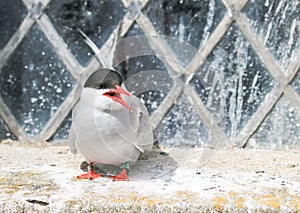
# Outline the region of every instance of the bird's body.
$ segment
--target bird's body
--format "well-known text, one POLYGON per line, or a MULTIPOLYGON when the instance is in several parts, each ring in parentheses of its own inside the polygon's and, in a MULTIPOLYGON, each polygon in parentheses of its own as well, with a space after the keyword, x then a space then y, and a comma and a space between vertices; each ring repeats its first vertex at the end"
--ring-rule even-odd
MULTIPOLYGON (((74 107, 72 117, 72 123, 69 135, 69 144, 70 150, 74 153, 80 153, 87 161, 97 164, 104 164, 120 166, 126 163, 132 164, 137 161, 140 153, 150 150, 153 144, 153 136, 152 129, 150 124, 147 110, 143 103, 136 97, 127 93, 124 89, 119 86, 120 82, 116 83, 115 77, 108 77, 109 83, 103 87, 92 84, 102 73, 98 73, 99 76, 95 75, 89 83, 90 77, 86 82, 85 86, 82 90, 80 98, 78 102, 74 107)), ((100 77, 99 82, 105 83, 107 77, 102 78, 100 77)), ((96 72, 106 73, 106 68, 96 72)), ((109 73, 114 71, 109 71, 109 73)))

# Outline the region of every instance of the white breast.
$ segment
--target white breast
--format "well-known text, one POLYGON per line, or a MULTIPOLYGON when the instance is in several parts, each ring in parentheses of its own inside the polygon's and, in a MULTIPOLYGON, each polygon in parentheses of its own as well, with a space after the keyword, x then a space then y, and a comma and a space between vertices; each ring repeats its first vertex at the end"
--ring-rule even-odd
MULTIPOLYGON (((134 108, 134 102, 127 98, 125 101, 133 107, 134 112, 131 112, 124 107, 115 107, 113 111, 107 110, 103 110, 103 103, 106 101, 110 104, 109 99, 98 100, 104 96, 99 96, 96 89, 85 88, 82 93, 80 100, 74 109, 72 127, 76 137, 75 144, 77 151, 85 157, 89 161, 99 164, 119 165, 125 162, 135 162, 138 158, 143 148, 139 147, 139 144, 145 143, 145 140, 141 141, 139 130, 140 129, 139 122, 139 109, 134 108), (100 107, 98 101, 102 104, 100 107)), ((148 135, 151 135, 146 145, 151 146, 153 142, 152 129, 148 135)))

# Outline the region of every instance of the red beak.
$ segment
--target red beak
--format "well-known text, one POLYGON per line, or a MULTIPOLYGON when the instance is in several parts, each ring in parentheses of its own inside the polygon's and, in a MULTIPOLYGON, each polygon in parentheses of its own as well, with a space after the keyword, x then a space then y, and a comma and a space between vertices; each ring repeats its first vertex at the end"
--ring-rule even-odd
POLYGON ((117 85, 116 84, 116 89, 112 89, 105 93, 103 95, 108 97, 112 99, 112 100, 121 104, 125 107, 131 112, 133 112, 133 111, 122 98, 121 95, 122 94, 126 95, 126 96, 130 97, 130 93, 129 93, 125 90, 119 86, 117 85))

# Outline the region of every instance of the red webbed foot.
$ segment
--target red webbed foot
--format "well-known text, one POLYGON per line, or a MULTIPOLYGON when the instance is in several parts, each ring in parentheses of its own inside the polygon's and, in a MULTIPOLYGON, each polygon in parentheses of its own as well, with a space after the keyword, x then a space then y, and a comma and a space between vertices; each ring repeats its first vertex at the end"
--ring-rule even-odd
POLYGON ((99 178, 103 177, 101 175, 94 172, 93 169, 93 164, 91 161, 89 171, 87 173, 79 175, 79 176, 76 177, 79 179, 85 179, 94 180, 95 178, 99 178))
POLYGON ((127 173, 125 168, 121 171, 122 172, 115 176, 110 176, 110 179, 111 177, 113 181, 128 181, 128 178, 127 173))
POLYGON ((82 174, 77 176, 78 179, 85 179, 94 180, 95 178, 99 178, 103 177, 101 175, 96 173, 91 170, 89 170, 88 173, 82 174))

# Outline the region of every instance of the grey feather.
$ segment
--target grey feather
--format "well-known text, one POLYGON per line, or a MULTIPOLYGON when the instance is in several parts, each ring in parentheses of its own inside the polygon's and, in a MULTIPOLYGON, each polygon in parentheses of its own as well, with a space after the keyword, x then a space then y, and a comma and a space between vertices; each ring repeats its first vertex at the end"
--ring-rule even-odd
POLYGON ((126 162, 134 163, 138 158, 141 153, 150 150, 153 144, 153 134, 146 107, 143 104, 138 98, 132 95, 129 97, 123 95, 124 101, 134 110, 131 112, 126 108, 121 105, 111 102, 118 108, 112 110, 104 111, 100 109, 96 102, 98 101, 103 104, 101 96, 97 96, 98 90, 90 88, 83 88, 80 100, 73 109, 72 124, 69 137, 69 145, 72 153, 79 153, 89 161, 99 164, 121 165, 126 162))

